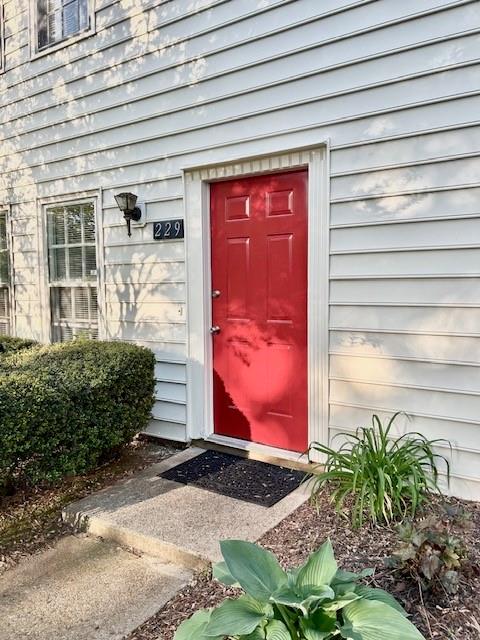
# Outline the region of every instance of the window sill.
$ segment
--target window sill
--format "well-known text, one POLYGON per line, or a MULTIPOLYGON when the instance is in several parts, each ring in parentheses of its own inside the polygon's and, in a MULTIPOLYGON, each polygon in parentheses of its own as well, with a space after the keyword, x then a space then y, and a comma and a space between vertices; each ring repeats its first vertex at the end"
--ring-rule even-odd
POLYGON ((74 36, 64 39, 53 45, 37 51, 32 43, 31 48, 30 62, 57 52, 79 42, 96 34, 96 28, 90 28, 83 31, 74 36))

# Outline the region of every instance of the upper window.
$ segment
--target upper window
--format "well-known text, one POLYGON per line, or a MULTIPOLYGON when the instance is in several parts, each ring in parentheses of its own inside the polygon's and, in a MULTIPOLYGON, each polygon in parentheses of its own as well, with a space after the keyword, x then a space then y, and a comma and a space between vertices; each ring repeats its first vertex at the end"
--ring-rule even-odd
POLYGON ((45 49, 74 36, 90 28, 89 11, 89 0, 36 0, 37 10, 37 51, 45 49))
POLYGON ((95 217, 94 202, 83 202, 68 205, 47 207, 47 225, 52 332, 53 341, 64 341, 79 337, 98 338, 97 273, 95 217))
POLYGON ((7 211, 0 211, 0 334, 7 335, 11 333, 10 318, 11 314, 10 309, 10 257, 7 233, 7 211))

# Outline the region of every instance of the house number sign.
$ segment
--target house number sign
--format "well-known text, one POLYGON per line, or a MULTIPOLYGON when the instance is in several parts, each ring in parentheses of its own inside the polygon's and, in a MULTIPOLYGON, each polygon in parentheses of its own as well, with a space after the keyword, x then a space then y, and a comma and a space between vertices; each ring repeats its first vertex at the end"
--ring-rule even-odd
POLYGON ((171 220, 164 220, 153 223, 153 240, 174 240, 184 238, 184 223, 183 219, 173 219, 171 220))

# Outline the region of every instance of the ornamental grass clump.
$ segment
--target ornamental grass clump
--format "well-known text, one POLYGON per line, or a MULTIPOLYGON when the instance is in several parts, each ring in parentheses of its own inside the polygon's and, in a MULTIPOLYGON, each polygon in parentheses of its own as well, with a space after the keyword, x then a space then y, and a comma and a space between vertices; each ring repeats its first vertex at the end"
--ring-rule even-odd
POLYGON ((224 584, 241 588, 245 593, 238 598, 225 600, 218 608, 199 611, 181 625, 175 635, 175 640, 314 640, 425 640, 421 634, 407 618, 404 610, 388 592, 362 584, 360 579, 372 574, 369 570, 356 574, 338 568, 329 539, 301 566, 285 572, 273 554, 252 543, 236 540, 226 540, 220 543, 224 561, 214 567, 214 576, 224 584))
POLYGON ((361 527, 366 519, 376 523, 386 523, 414 516, 418 508, 430 493, 440 493, 438 482, 440 464, 444 465, 448 482, 450 474, 449 463, 445 457, 434 452, 435 445, 449 443, 442 439, 430 440, 418 432, 409 432, 397 438, 391 436, 392 425, 399 414, 395 413, 385 428, 377 414, 372 417, 372 426, 359 428, 354 434, 342 434, 346 441, 337 451, 315 441, 310 448, 310 455, 316 451, 327 459, 309 477, 312 488, 311 493, 314 504, 320 491, 327 485, 332 490, 331 499, 340 513, 348 504, 352 526, 361 527))

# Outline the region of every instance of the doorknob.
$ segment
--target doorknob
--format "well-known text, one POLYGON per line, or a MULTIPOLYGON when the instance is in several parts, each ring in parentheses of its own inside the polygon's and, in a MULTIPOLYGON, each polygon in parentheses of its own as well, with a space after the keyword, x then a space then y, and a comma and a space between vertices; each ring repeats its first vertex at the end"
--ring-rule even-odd
POLYGON ((214 290, 213 289, 211 296, 212 294, 212 298, 218 298, 221 294, 220 290, 216 290, 218 289, 214 290))
POLYGON ((220 333, 220 327, 217 325, 215 325, 211 327, 210 330, 209 330, 212 335, 216 335, 216 334, 220 333))

